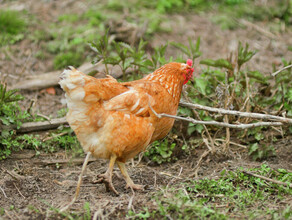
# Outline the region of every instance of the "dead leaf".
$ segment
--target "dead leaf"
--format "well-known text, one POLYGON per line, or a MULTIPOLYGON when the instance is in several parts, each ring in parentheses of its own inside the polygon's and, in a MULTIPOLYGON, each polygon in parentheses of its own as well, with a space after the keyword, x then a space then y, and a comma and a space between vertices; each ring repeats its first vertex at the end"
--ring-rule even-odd
POLYGON ((54 87, 49 87, 51 88, 47 88, 46 91, 47 93, 52 95, 56 95, 56 92, 54 87))

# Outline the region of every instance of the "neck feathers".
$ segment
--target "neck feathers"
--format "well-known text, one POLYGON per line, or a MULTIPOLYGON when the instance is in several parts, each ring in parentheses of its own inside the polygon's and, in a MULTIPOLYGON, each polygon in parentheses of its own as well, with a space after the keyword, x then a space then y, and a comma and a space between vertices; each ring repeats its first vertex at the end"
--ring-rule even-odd
POLYGON ((180 99, 183 83, 182 79, 178 79, 180 78, 176 74, 160 68, 161 69, 159 69, 145 77, 144 79, 153 82, 157 83, 164 87, 173 98, 175 103, 177 103, 178 104, 180 99))

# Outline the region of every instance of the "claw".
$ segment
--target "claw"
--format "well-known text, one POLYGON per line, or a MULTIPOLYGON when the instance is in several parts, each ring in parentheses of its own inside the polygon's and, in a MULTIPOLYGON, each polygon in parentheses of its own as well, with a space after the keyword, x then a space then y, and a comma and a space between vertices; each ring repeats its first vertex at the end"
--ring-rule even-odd
POLYGON ((134 190, 144 190, 144 186, 143 185, 133 184, 127 184, 126 186, 126 190, 128 188, 130 188, 134 190))
POLYGON ((98 178, 100 178, 92 183, 104 183, 107 191, 111 191, 115 193, 116 195, 120 195, 119 194, 115 188, 114 187, 112 183, 112 181, 107 173, 103 174, 98 175, 98 178))

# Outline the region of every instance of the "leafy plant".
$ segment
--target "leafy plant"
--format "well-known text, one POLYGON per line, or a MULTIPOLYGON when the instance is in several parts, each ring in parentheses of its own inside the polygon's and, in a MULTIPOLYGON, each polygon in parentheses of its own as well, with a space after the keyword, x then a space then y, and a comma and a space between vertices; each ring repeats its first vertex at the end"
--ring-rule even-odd
POLYGON ((110 74, 109 73, 107 64, 111 63, 115 64, 116 62, 116 61, 109 58, 109 48, 110 44, 109 39, 109 30, 107 30, 105 34, 95 43, 95 42, 90 43, 90 46, 93 51, 96 52, 96 56, 94 60, 93 59, 93 63, 96 63, 102 60, 105 65, 106 70, 106 74, 110 74))
POLYGON ((257 52, 256 50, 249 50, 249 45, 246 43, 245 47, 243 47, 241 42, 239 42, 238 49, 237 61, 238 69, 240 69, 242 65, 250 60, 257 52))
POLYGON ((268 145, 264 144, 260 145, 257 143, 256 143, 249 145, 248 152, 248 153, 252 158, 254 160, 259 160, 259 161, 269 158, 267 157, 275 156, 275 150, 273 146, 272 145, 268 145))
POLYGON ((174 143, 169 144, 167 139, 163 140, 165 141, 155 141, 151 146, 143 155, 149 158, 154 162, 158 163, 159 164, 166 162, 169 162, 174 160, 176 159, 172 156, 174 148, 176 147, 176 144, 174 143))
POLYGON ((22 95, 17 94, 17 90, 8 90, 5 84, 1 83, 0 86, 0 128, 1 132, 0 137, 0 160, 5 158, 10 155, 12 150, 18 149, 18 142, 12 138, 14 136, 13 125, 18 129, 21 125, 23 120, 29 119, 30 115, 26 111, 22 111, 17 102, 23 99, 22 95))
POLYGON ((171 42, 171 46, 172 45, 178 49, 184 54, 188 56, 189 59, 193 59, 192 60, 194 64, 195 59, 201 56, 202 52, 198 49, 200 49, 200 39, 199 37, 194 45, 194 42, 190 39, 192 38, 188 38, 188 46, 186 46, 183 44, 175 42, 171 42))

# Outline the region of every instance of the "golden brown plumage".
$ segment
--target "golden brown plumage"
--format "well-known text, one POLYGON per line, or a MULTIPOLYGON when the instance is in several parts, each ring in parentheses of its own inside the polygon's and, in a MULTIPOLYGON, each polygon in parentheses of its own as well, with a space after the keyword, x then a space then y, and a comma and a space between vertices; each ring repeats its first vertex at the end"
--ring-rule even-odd
POLYGON ((68 122, 76 134, 85 152, 89 152, 95 157, 109 159, 110 163, 109 168, 105 174, 101 176, 101 180, 107 183, 108 187, 117 193, 112 184, 111 180, 114 163, 118 165, 127 182, 127 186, 138 190, 142 186, 135 185, 129 176, 125 168, 125 162, 145 149, 151 142, 165 137, 173 126, 174 120, 169 118, 157 118, 150 108, 149 105, 158 113, 165 113, 175 115, 177 110, 183 84, 187 82, 191 77, 193 70, 191 67, 192 63, 189 60, 187 64, 179 63, 170 63, 163 66, 154 72, 139 80, 130 82, 120 83, 110 76, 104 79, 97 79, 86 75, 73 68, 69 70, 65 70, 61 76, 60 84, 66 93, 66 97, 69 110, 67 117, 68 122))

